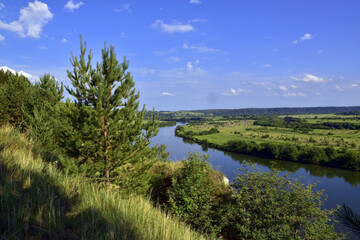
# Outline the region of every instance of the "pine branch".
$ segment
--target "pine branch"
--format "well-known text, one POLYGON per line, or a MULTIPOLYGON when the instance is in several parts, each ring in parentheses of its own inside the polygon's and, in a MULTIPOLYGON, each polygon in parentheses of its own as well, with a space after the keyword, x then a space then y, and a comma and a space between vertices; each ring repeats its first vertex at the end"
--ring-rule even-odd
POLYGON ((337 219, 345 226, 354 231, 354 233, 360 236, 360 215, 353 211, 347 204, 343 203, 342 206, 342 208, 337 211, 336 214, 337 219))

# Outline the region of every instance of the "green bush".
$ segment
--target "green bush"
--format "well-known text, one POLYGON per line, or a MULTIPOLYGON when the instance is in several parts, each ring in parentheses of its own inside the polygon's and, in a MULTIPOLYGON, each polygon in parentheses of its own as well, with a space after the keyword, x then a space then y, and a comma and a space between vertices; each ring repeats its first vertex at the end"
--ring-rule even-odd
POLYGON ((225 192, 226 187, 222 180, 222 176, 217 179, 213 177, 215 172, 207 161, 207 155, 189 154, 188 159, 183 160, 183 167, 171 178, 171 186, 168 192, 169 199, 166 208, 172 215, 191 225, 194 229, 207 234, 213 237, 219 234, 221 228, 219 225, 219 218, 222 214, 219 214, 219 206, 220 200, 225 192))
POLYGON ((279 177, 277 172, 260 172, 256 171, 251 173, 247 172, 239 176, 232 185, 236 192, 232 201, 227 206, 222 234, 225 239, 340 239, 342 236, 335 232, 330 217, 333 211, 326 210, 322 210, 322 192, 313 192, 313 185, 306 187, 293 179, 286 177, 279 177))

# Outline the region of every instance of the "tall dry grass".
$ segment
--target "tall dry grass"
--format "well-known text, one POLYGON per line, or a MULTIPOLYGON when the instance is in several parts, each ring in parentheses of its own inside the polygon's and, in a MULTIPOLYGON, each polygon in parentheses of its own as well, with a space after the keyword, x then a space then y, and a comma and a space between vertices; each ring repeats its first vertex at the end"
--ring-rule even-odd
POLYGON ((0 239, 131 239, 205 239, 201 235, 190 230, 188 226, 173 219, 151 205, 148 199, 138 196, 123 196, 117 191, 108 190, 95 183, 91 183, 81 176, 68 175, 58 170, 56 164, 46 162, 34 149, 35 143, 9 126, 5 126, 0 129, 0 239))

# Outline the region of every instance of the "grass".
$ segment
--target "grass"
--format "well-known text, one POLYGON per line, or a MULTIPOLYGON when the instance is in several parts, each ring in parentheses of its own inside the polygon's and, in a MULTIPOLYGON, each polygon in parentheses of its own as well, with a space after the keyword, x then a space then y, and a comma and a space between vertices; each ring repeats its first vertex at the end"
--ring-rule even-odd
POLYGON ((204 237, 195 232, 190 230, 188 226, 166 215, 150 203, 148 199, 138 196, 122 196, 120 192, 106 189, 95 183, 91 183, 81 176, 68 175, 58 170, 56 164, 47 163, 36 151, 34 142, 10 127, 6 126, 0 129, 0 239, 117 239, 204 239, 204 237))
MULTIPOLYGON (((218 127, 219 133, 209 135, 195 136, 197 139, 202 140, 207 139, 210 143, 214 143, 220 145, 225 145, 228 140, 240 140, 253 141, 257 143, 267 142, 278 143, 291 143, 297 145, 317 146, 322 147, 332 146, 336 149, 346 148, 355 151, 360 151, 360 131, 356 130, 338 129, 315 129, 307 133, 303 133, 289 128, 267 127, 253 125, 253 120, 227 120, 225 121, 215 121, 198 125, 189 125, 185 126, 185 131, 192 131, 196 134, 202 131, 210 129, 214 127, 218 127)), ((303 115, 302 117, 311 122, 314 120, 312 115, 303 115)), ((324 116, 318 114, 318 119, 315 120, 323 119, 323 121, 328 121, 323 118, 330 117, 329 113, 324 116)), ((357 120, 342 118, 347 122, 356 122, 357 120)), ((341 119, 336 121, 344 122, 341 119)))

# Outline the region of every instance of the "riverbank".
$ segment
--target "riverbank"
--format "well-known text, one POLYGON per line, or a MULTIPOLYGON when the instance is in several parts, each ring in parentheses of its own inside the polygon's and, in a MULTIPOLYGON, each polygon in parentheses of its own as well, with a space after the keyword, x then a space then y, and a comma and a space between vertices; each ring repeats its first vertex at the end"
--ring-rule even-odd
POLYGON ((209 147, 225 151, 267 158, 297 162, 350 170, 356 171, 360 171, 360 154, 357 148, 359 141, 359 131, 355 130, 345 129, 340 130, 336 129, 316 129, 309 132, 300 132, 294 129, 275 127, 266 127, 252 124, 255 121, 247 120, 220 120, 199 124, 191 124, 184 126, 178 126, 175 131, 175 135, 195 142, 205 147, 209 147))

